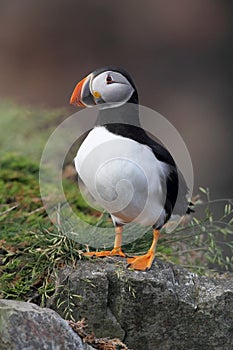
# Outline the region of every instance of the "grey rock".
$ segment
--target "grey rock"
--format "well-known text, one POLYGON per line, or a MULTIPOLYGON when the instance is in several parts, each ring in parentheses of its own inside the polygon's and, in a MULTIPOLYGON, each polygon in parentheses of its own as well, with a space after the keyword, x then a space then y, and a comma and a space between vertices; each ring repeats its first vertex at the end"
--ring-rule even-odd
MULTIPOLYGON (((105 265, 96 263, 82 261, 76 269, 69 267, 62 269, 59 273, 59 278, 57 282, 57 289, 54 297, 48 301, 47 306, 50 307, 59 312, 62 317, 67 318, 66 314, 68 302, 71 310, 73 310, 72 315, 76 321, 84 318, 87 320, 90 327, 86 330, 90 332, 94 329, 95 335, 98 337, 106 337, 113 336, 121 339, 125 337, 125 332, 116 318, 108 304, 109 302, 109 291, 110 285, 108 277, 105 270, 105 265), (60 303, 62 307, 58 307, 60 303), (73 299, 70 300, 70 295, 73 299)), ((112 267, 115 265, 109 265, 112 267)))
POLYGON ((85 317, 89 327, 89 331, 93 331, 97 337, 118 337, 132 350, 166 350, 170 349, 179 350, 185 349, 194 350, 201 349, 210 350, 233 350, 233 278, 221 278, 216 279, 198 276, 181 267, 176 266, 156 260, 150 271, 146 272, 127 270, 125 262, 120 259, 106 258, 93 261, 78 261, 76 268, 66 267, 60 270, 58 274, 56 293, 48 302, 48 306, 54 309, 64 318, 67 309, 65 305, 71 301, 72 316, 77 320, 85 317))
POLYGON ((95 349, 91 346, 87 344, 84 343, 83 345, 83 349, 86 350, 97 350, 95 349))
POLYGON ((91 348, 85 348, 80 338, 62 318, 54 311, 47 308, 41 308, 35 304, 10 300, 0 300, 0 350, 67 350, 90 350, 91 348))

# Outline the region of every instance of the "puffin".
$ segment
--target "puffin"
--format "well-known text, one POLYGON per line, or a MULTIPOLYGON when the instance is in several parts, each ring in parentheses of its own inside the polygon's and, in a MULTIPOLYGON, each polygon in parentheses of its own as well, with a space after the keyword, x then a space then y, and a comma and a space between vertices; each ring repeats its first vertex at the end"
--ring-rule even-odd
POLYGON ((188 197, 188 187, 172 156, 167 149, 144 130, 140 124, 139 111, 139 100, 136 86, 128 72, 122 68, 111 66, 107 66, 95 70, 80 81, 74 89, 70 99, 70 104, 78 107, 89 108, 97 106, 96 124, 83 141, 74 160, 76 170, 83 185, 91 195, 111 216, 115 229, 115 238, 113 250, 96 251, 83 253, 88 257, 96 257, 119 256, 127 259, 128 267, 132 269, 144 271, 150 269, 155 257, 157 244, 162 227, 168 222, 172 215, 184 216, 192 211, 188 197), (128 257, 122 249, 122 236, 124 226, 132 222, 145 226, 153 227, 153 236, 152 243, 146 254, 128 257))

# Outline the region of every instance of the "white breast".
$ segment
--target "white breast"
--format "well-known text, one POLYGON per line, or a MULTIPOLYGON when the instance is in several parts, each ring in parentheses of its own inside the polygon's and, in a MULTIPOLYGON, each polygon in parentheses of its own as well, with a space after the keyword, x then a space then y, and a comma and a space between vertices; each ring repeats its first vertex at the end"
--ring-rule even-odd
POLYGON ((101 206, 110 213, 115 221, 125 223, 133 221, 143 225, 152 225, 164 218, 164 205, 166 197, 166 170, 161 162, 157 160, 150 148, 135 141, 121 136, 110 133, 105 127, 95 127, 89 134, 80 147, 75 158, 75 167, 80 177, 90 193, 101 206))

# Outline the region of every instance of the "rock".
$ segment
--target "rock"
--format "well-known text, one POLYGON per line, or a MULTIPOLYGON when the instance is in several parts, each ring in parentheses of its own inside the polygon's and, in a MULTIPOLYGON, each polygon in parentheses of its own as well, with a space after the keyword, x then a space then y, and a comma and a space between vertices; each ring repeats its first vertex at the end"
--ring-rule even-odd
POLYGON ((47 308, 41 308, 35 304, 10 300, 0 300, 0 350, 49 350, 63 350, 67 349, 72 350, 90 350, 94 348, 84 346, 80 338, 71 328, 66 321, 61 318, 56 312, 47 308))
MULTIPOLYGON (((80 266, 78 263, 79 268, 75 269, 68 267, 60 271, 57 283, 57 289, 55 295, 48 301, 47 306, 56 310, 65 318, 70 318, 69 315, 66 315, 68 302, 69 303, 73 318, 77 320, 84 318, 88 321, 89 327, 88 331, 91 332, 94 328, 95 335, 98 337, 107 337, 111 336, 123 339, 125 335, 125 332, 116 318, 108 304, 109 300, 109 280, 105 270, 105 265, 97 263, 87 262, 82 261, 80 266), (73 296, 72 300, 69 300, 69 296, 73 296), (58 307, 60 303, 62 307, 58 307)), ((113 267, 112 263, 110 266, 113 267)))
POLYGON ((61 269, 58 273, 56 292, 52 298, 48 301, 48 305, 64 317, 67 310, 67 304, 71 304, 70 309, 74 318, 78 320, 84 317, 89 325, 89 331, 93 331, 97 337, 119 337, 130 349, 137 350, 195 349, 216 350, 229 350, 233 348, 233 279, 199 277, 183 268, 156 260, 150 271, 144 272, 127 270, 125 262, 120 259, 106 258, 93 261, 78 261, 76 268, 68 267, 61 269))

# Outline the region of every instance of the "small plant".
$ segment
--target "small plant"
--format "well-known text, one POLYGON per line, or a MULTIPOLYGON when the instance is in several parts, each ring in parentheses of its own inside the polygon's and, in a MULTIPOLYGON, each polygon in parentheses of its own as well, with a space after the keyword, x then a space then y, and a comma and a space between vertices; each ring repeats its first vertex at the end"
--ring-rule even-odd
POLYGON ((210 196, 210 191, 201 187, 200 192, 204 195, 205 199, 196 201, 195 206, 196 211, 195 215, 187 225, 178 227, 174 233, 164 235, 162 239, 162 244, 164 247, 171 246, 173 251, 166 256, 172 260, 177 257, 180 264, 196 272, 208 274, 212 271, 220 272, 233 271, 233 199, 224 199, 212 200, 210 196))
POLYGON ((45 301, 55 290, 55 280, 57 269, 67 265, 74 266, 79 258, 81 253, 78 244, 59 232, 53 232, 45 229, 37 232, 30 232, 31 236, 30 241, 26 246, 18 245, 10 246, 4 241, 2 241, 0 254, 1 260, 1 273, 0 277, 1 293, 1 297, 32 301, 42 306, 45 306, 45 301))
POLYGON ((59 292, 58 294, 54 293, 54 297, 57 298, 56 303, 57 310, 59 310, 59 313, 63 316, 65 320, 71 320, 75 323, 75 319, 73 315, 74 311, 74 308, 78 306, 76 305, 81 301, 83 297, 82 296, 77 294, 71 293, 71 289, 69 276, 67 276, 66 280, 64 285, 56 286, 59 287, 59 292))

